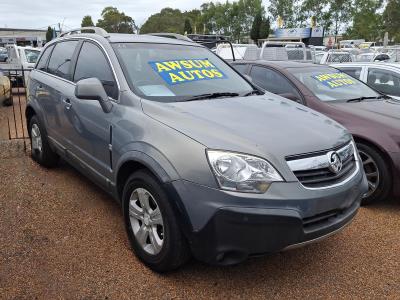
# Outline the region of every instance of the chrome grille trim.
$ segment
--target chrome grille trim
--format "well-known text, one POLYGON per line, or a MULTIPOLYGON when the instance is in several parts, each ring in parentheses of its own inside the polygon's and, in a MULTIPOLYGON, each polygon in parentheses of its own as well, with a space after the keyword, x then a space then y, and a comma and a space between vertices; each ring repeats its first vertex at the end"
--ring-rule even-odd
MULTIPOLYGON (((303 187, 307 189, 314 190, 318 190, 336 187, 346 184, 349 181, 358 173, 360 169, 360 165, 358 153, 355 145, 353 141, 335 151, 340 157, 343 162, 351 160, 354 160, 355 168, 353 172, 341 181, 336 183, 324 186, 316 187, 311 187, 304 184, 299 180, 303 187)), ((331 151, 326 151, 326 153, 299 159, 287 160, 288 165, 293 172, 310 171, 314 170, 325 169, 329 167, 330 163, 327 154, 331 151)), ((332 179, 335 179, 334 176, 336 174, 332 174, 332 179)))

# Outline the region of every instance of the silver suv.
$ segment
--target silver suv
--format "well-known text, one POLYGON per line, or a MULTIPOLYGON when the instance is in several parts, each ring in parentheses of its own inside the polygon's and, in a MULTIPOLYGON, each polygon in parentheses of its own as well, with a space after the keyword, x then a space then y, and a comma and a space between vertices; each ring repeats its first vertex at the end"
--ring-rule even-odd
POLYGON ((26 115, 32 147, 32 158, 45 167, 54 167, 60 157, 76 167, 121 203, 127 233, 135 253, 147 266, 159 272, 171 270, 183 264, 191 255, 207 263, 226 265, 239 263, 249 256, 279 251, 318 240, 339 231, 353 219, 359 207, 361 197, 367 190, 366 181, 352 137, 341 125, 321 114, 275 95, 262 93, 224 61, 203 46, 186 41, 143 35, 109 34, 98 28, 90 28, 95 33, 70 32, 46 45, 36 66, 30 75, 29 98, 26 115))

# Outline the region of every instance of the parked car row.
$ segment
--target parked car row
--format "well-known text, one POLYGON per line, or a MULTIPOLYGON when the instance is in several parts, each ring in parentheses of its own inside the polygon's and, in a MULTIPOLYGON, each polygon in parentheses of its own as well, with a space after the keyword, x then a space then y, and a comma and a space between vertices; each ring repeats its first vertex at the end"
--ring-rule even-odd
MULTIPOLYGON (((318 241, 338 232, 352 221, 361 203, 381 199, 399 187, 398 176, 400 160, 397 122, 390 113, 400 108, 397 103, 344 73, 330 67, 287 62, 269 64, 261 60, 232 62, 235 68, 202 45, 176 38, 172 39, 148 35, 110 34, 94 26, 91 33, 72 30, 47 44, 30 76, 26 116, 32 148, 32 158, 44 167, 55 167, 60 157, 70 163, 106 191, 121 204, 127 234, 134 252, 152 270, 163 272, 178 268, 191 256, 208 263, 222 265, 236 264, 251 256, 286 250, 318 241), (370 126, 375 117, 376 127, 370 126)), ((262 56, 271 54, 266 49, 262 56)))

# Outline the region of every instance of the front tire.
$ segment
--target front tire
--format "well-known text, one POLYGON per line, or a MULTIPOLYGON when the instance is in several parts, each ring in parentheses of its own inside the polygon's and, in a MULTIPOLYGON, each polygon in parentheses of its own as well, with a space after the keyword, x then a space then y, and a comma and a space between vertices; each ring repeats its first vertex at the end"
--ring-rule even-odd
POLYGON ((173 270, 184 264, 188 259, 190 255, 189 249, 186 241, 179 227, 176 216, 167 196, 158 180, 147 171, 142 170, 134 173, 130 176, 126 182, 123 193, 123 212, 126 229, 132 247, 136 255, 143 263, 156 272, 165 272, 173 270))
POLYGON ((58 163, 59 157, 51 148, 49 144, 47 136, 45 131, 37 116, 33 116, 29 123, 29 134, 31 142, 31 155, 32 159, 39 163, 41 165, 48 168, 55 167, 58 163))
POLYGON ((368 192, 364 196, 362 200, 362 205, 367 205, 376 202, 385 200, 389 195, 391 191, 392 181, 391 176, 390 169, 381 152, 370 146, 362 143, 357 143, 357 147, 360 155, 364 170, 366 174, 368 182, 368 192))

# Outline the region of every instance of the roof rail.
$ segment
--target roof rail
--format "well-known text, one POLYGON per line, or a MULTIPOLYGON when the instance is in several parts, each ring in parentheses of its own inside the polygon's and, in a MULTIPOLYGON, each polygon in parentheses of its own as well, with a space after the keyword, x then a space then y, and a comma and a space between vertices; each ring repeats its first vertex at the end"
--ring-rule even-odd
POLYGON ((169 33, 161 32, 159 33, 147 33, 142 35, 149 35, 161 37, 177 39, 177 40, 181 40, 191 42, 193 42, 194 41, 187 37, 187 36, 175 33, 169 33))
POLYGON ((65 32, 61 33, 59 37, 62 37, 75 34, 86 33, 92 33, 100 35, 104 37, 109 37, 109 33, 105 30, 102 28, 92 26, 94 27, 84 27, 75 29, 65 32))

